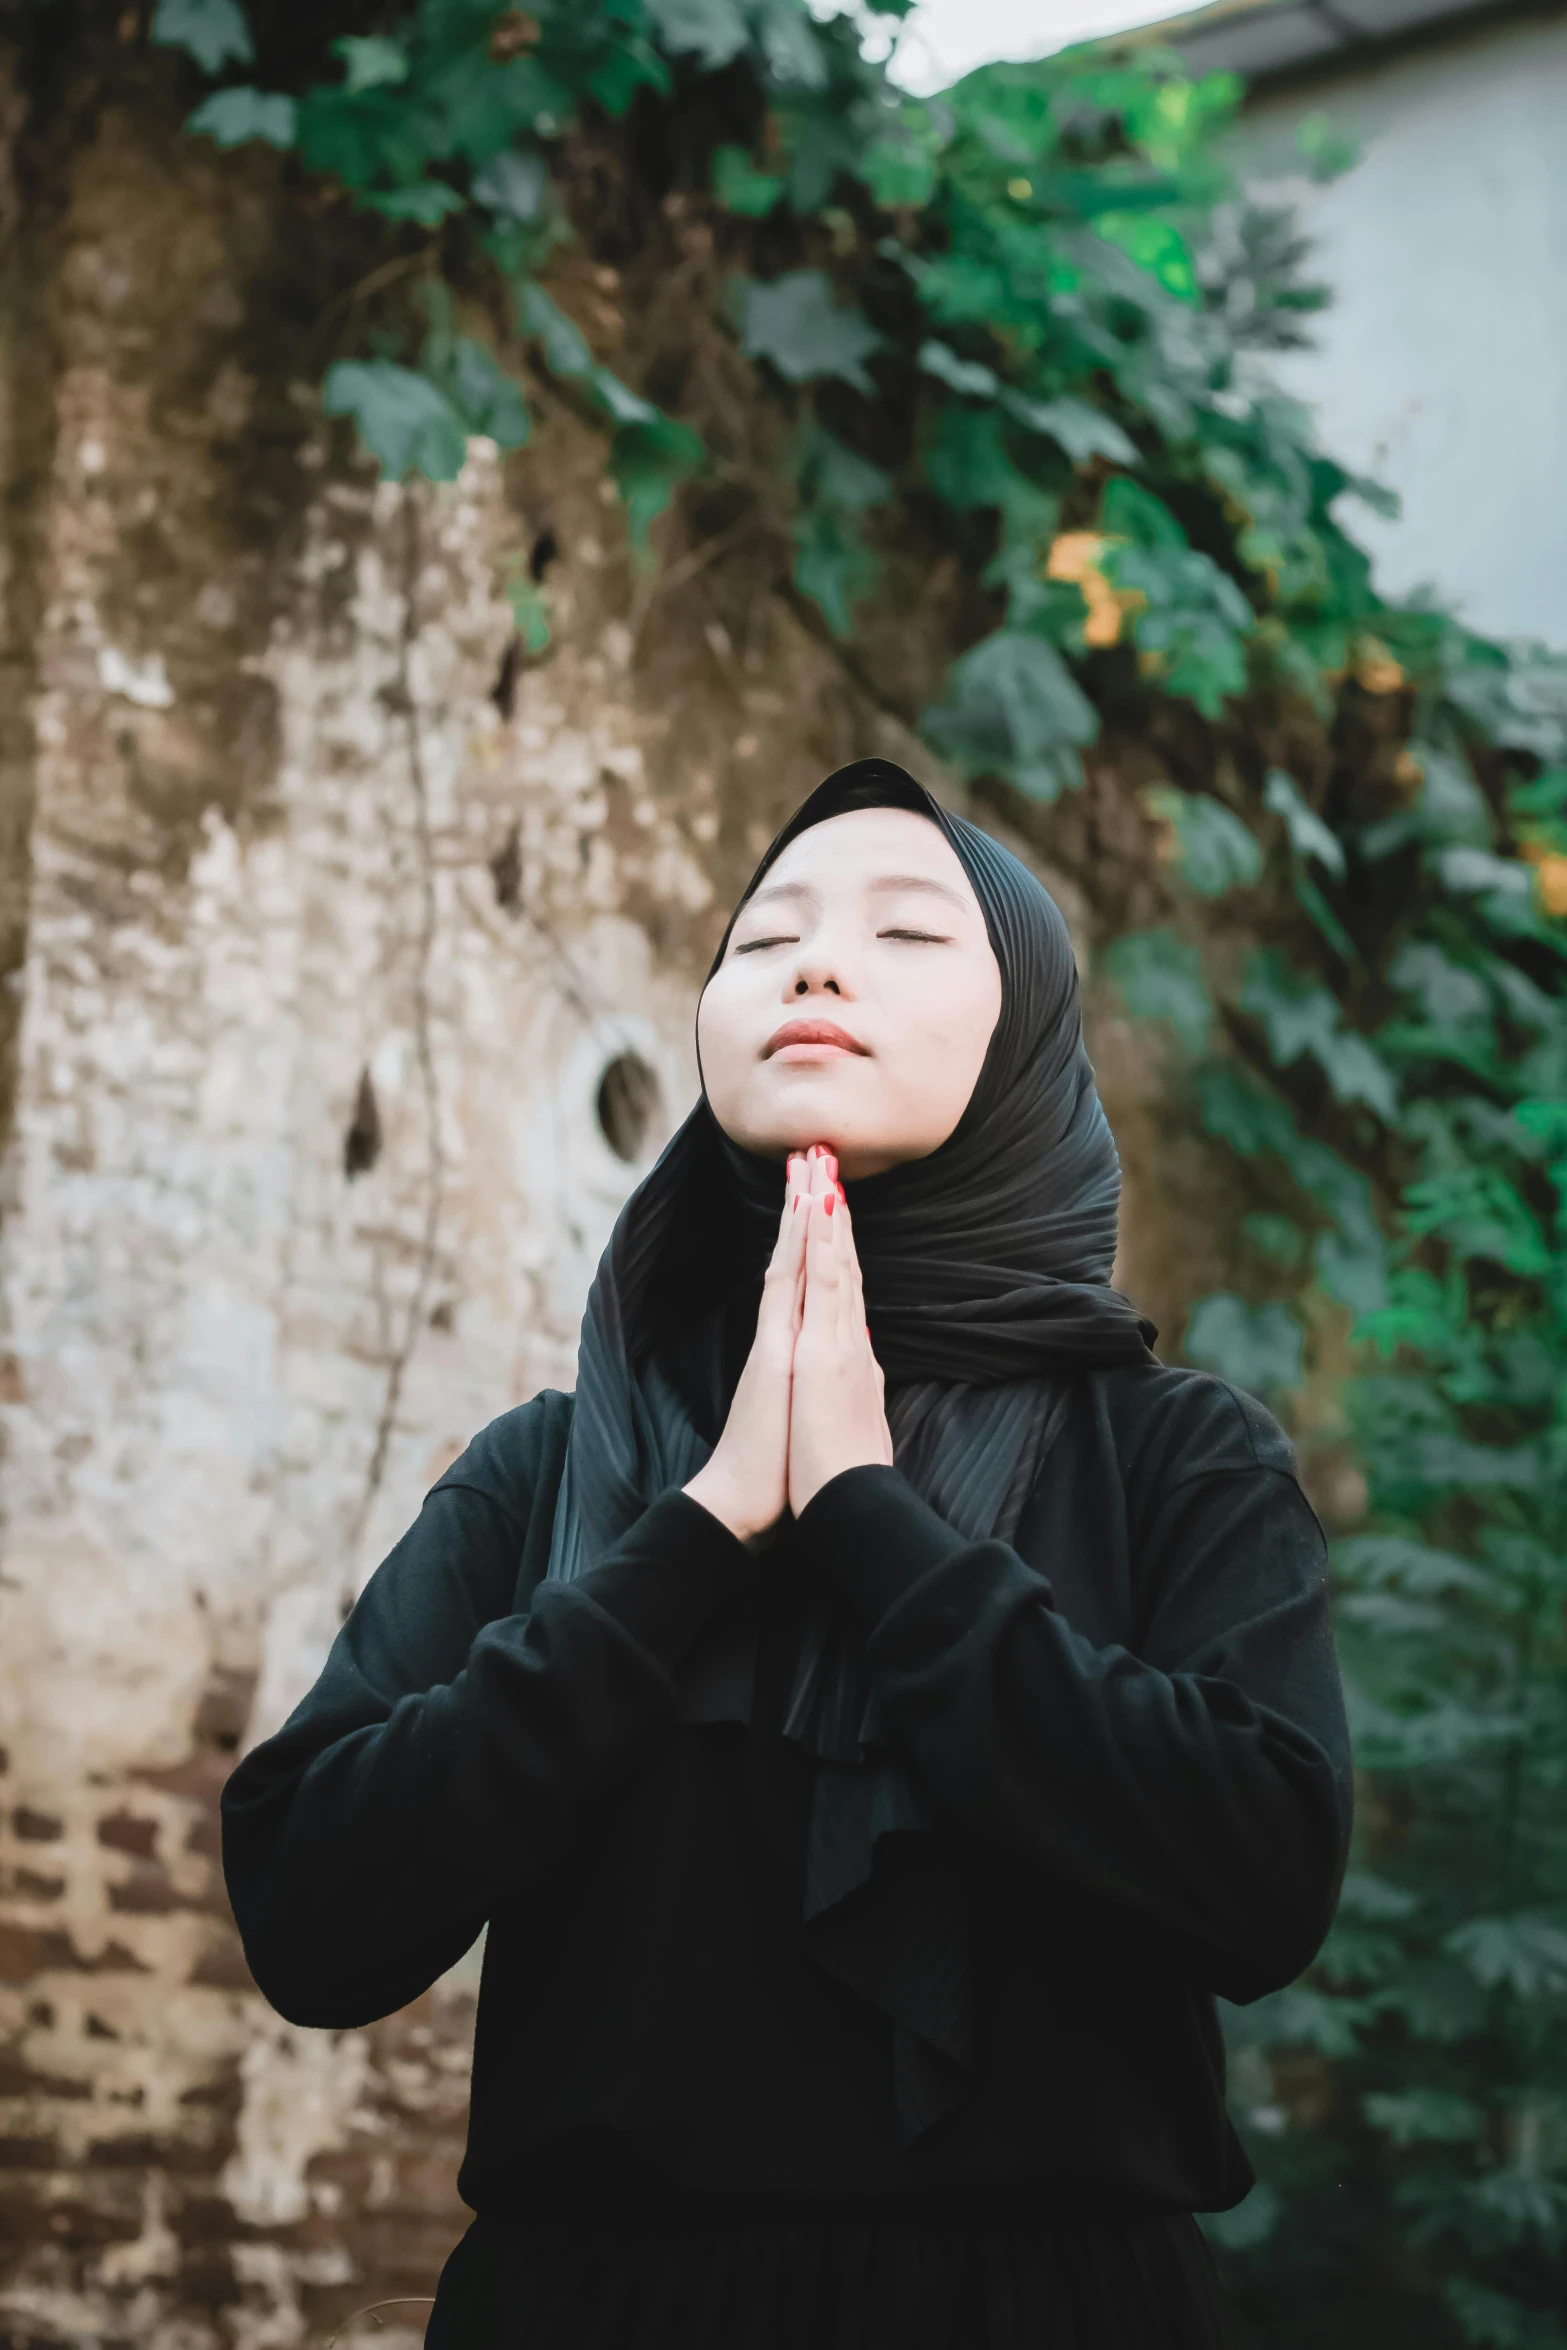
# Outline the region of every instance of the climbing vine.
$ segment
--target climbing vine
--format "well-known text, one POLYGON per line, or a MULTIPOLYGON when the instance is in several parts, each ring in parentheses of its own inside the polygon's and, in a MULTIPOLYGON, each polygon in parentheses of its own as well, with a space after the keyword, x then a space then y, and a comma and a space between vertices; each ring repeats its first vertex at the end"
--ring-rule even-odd
MULTIPOLYGON (((1301 280, 1289 223, 1242 200, 1219 159, 1238 87, 1149 48, 986 68, 927 103, 899 94, 847 18, 818 19, 798 0, 437 0, 381 13, 269 87, 239 0, 157 0, 150 35, 212 80, 188 127, 225 148, 262 140, 382 223, 419 294, 396 329, 333 360, 322 393, 391 476, 455 477, 473 435, 515 449, 531 430, 519 350, 605 433, 606 461, 645 564, 655 519, 714 462, 693 422, 605 366, 545 280, 572 231, 568 161, 581 125, 623 125, 664 185, 731 239, 723 320, 780 425, 795 590, 848 649, 872 609, 894 514, 932 514, 968 569, 979 620, 921 725, 955 771, 1025 807, 1057 801, 1108 744, 1154 746, 1160 771, 1142 801, 1176 881, 1169 920, 1117 937, 1105 962, 1131 1013, 1163 1027, 1197 1125, 1233 1154, 1251 1194, 1243 1287, 1200 1300, 1183 1339, 1187 1356, 1283 1400, 1309 1365, 1345 1363, 1340 1406, 1365 1479, 1365 1510, 1335 1550, 1339 1626, 1361 1775, 1359 1844, 1333 1939, 1304 1982, 1230 2017, 1236 2109, 1263 2183, 1214 2226, 1254 2337, 1276 2343, 1406 2336, 1521 2350, 1567 2347, 1567 1319, 1567 663, 1479 638, 1433 605, 1382 600, 1344 515, 1385 496, 1323 455, 1263 367, 1324 296, 1301 280), (665 116, 696 128, 660 146, 645 131, 665 116)), ((549 632, 544 590, 521 581, 518 624, 536 648, 549 632)), ((1304 143, 1322 170, 1341 162, 1319 124, 1304 143)))

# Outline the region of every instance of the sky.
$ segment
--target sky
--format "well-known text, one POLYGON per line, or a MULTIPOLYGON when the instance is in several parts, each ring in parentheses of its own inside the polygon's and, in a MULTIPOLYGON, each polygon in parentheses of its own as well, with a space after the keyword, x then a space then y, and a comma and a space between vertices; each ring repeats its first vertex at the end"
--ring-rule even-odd
MULTIPOLYGON (((920 0, 907 20, 898 46, 893 78, 919 94, 942 86, 978 64, 1000 58, 1019 59, 1039 56, 1076 41, 1156 21, 1197 4, 1197 0, 920 0)), ((826 0, 821 13, 836 13, 833 0, 826 0)))

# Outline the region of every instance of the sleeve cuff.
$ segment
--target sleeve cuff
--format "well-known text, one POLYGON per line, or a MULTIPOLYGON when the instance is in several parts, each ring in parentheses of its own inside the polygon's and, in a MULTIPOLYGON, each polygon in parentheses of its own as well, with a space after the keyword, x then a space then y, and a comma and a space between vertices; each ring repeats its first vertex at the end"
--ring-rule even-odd
POLYGON ((917 1494, 900 1472, 888 1465, 854 1467, 829 1480, 812 1498, 798 1522, 798 1533, 810 1556, 867 1620, 873 1622, 885 1615, 920 1577, 969 1546, 961 1536, 917 1494))
POLYGON ((758 1572, 757 1559, 724 1524, 677 1488, 654 1501, 603 1560, 584 1573, 575 1587, 605 1612, 669 1673, 673 1672, 710 1619, 726 1604, 754 1589, 758 1572))

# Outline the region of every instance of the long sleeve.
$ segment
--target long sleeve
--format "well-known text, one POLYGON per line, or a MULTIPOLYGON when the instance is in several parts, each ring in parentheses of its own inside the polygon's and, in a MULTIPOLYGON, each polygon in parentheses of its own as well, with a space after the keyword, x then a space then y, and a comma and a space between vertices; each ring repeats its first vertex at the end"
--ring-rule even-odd
POLYGON ((272 2004, 294 2022, 335 2026, 369 2021, 406 2003, 463 1953, 500 1900, 514 1899, 569 1851, 585 1810, 649 1731, 676 1710, 675 1669, 706 1622, 755 1567, 750 1555, 715 1519, 676 1491, 657 1500, 607 1557, 572 1584, 542 1580, 567 1411, 551 1396, 493 1424, 427 1498, 417 1521, 376 1571, 344 1624, 315 1687, 279 1732, 245 1756, 223 1791, 223 1858, 230 1896, 253 1975, 272 2004))
POLYGON ((1133 1649, 1089 1641, 1065 1619, 1049 1578, 1000 1541, 965 1541, 890 1467, 853 1468, 816 1494, 799 1523, 815 1562, 867 1622, 867 1656, 911 1768, 948 1818, 1170 1934, 1205 1987, 1242 2002, 1291 1980, 1314 1956, 1330 1924, 1346 1856, 1351 1804, 1347 1733, 1330 1629, 1325 1546, 1319 1525, 1293 1475, 1253 1463, 1165 1477, 1142 1536, 1149 1605, 1133 1649))

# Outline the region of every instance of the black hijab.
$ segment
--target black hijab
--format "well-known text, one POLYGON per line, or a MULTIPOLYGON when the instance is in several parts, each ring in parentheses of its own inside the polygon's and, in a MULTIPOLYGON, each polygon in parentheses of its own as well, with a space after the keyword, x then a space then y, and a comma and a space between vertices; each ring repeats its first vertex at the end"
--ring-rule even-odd
MULTIPOLYGON (((1065 922, 1047 892, 1017 859, 887 760, 861 760, 827 778, 774 838, 740 900, 708 975, 719 969, 738 913, 787 845, 812 825, 863 807, 905 807, 937 824, 975 888, 1002 977, 1002 1007, 971 1099, 953 1134, 935 1152, 849 1187, 873 1346, 884 1370, 896 1467, 938 1512, 969 1539, 1010 1539, 1083 1370, 1147 1358, 1155 1330, 1109 1282, 1117 1234, 1120 1167, 1082 1041, 1077 971, 1065 922)), ((588 1299, 568 1453, 553 1528, 549 1576, 574 1579, 600 1558, 658 1495, 685 1484, 711 1453, 748 1349, 783 1196, 784 1166, 739 1147, 720 1129, 704 1094, 620 1215, 588 1299)), ((802 1929, 807 1954, 892 2017, 893 2093, 905 2144, 950 2112, 970 2084, 974 2055, 967 1912, 957 1854, 895 1758, 858 1624, 819 1587, 808 1598, 780 1730, 815 1757, 802 1929)), ((755 1691, 756 1626, 730 1622, 690 1654, 680 1674, 683 1720, 750 1722, 755 1691)))

